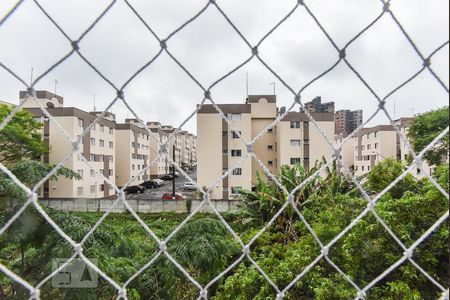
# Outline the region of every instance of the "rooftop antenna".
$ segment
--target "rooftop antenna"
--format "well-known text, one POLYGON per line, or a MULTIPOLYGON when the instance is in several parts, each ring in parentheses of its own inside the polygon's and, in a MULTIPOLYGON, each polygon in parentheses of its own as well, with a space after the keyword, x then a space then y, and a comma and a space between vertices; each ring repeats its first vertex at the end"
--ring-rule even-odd
POLYGON ((93 108, 95 112, 96 110, 96 97, 94 92, 93 97, 93 108))
POLYGON ((31 71, 30 86, 31 86, 33 82, 33 67, 31 67, 31 71))
POLYGON ((396 117, 396 99, 394 99, 394 120, 396 117))
POLYGON ((56 96, 57 92, 57 88, 58 82, 55 78, 54 83, 54 93, 56 96))
POLYGON ((246 76, 246 93, 248 99, 249 96, 249 75, 247 71, 246 76))
POLYGON ((277 83, 273 82, 268 85, 273 86, 273 95, 276 95, 276 84, 277 83))

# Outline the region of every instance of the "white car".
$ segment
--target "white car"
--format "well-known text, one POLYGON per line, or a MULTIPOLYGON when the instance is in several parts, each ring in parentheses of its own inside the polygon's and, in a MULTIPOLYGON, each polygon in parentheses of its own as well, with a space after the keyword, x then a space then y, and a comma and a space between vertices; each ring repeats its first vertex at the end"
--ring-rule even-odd
POLYGON ((164 185, 165 183, 163 180, 157 179, 152 180, 155 182, 158 187, 164 185))
POLYGON ((183 186, 183 189, 186 190, 197 190, 197 186, 193 183, 189 182, 185 182, 183 186))

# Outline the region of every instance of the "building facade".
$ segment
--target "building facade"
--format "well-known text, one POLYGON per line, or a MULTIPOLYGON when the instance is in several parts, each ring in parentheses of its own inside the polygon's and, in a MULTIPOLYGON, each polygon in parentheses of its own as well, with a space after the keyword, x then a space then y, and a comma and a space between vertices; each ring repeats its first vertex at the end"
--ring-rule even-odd
MULTIPOLYGON (((99 174, 103 174, 108 180, 120 188, 129 182, 129 185, 137 185, 152 178, 156 178, 169 173, 172 165, 165 159, 157 157, 161 150, 159 143, 168 143, 169 155, 173 153, 171 145, 175 145, 176 162, 182 165, 183 161, 189 159, 195 164, 196 160, 196 136, 185 131, 179 134, 177 130, 170 126, 163 126, 155 121, 147 123, 148 127, 153 135, 136 119, 125 119, 125 123, 118 123, 114 114, 106 112, 82 139, 78 152, 65 161, 64 166, 75 171, 81 176, 82 180, 71 180, 60 177, 57 181, 49 181, 44 184, 40 196, 44 198, 101 198, 116 194, 112 185, 108 184, 99 174), (85 158, 93 168, 92 170, 80 157, 85 158), (148 168, 152 160, 156 160, 155 164, 148 168)), ((43 123, 42 138, 49 147, 50 152, 42 158, 45 163, 57 164, 65 159, 73 150, 72 142, 80 138, 101 112, 88 112, 72 107, 64 107, 64 98, 46 91, 36 91, 36 97, 42 106, 54 117, 54 121, 47 118, 41 110, 39 104, 34 99, 30 99, 24 104, 23 108, 33 114, 34 118, 43 123), (68 133, 69 138, 60 131, 60 126, 68 133)), ((20 102, 24 101, 27 93, 20 91, 20 102)))
POLYGON ((335 111, 335 103, 333 102, 322 103, 322 99, 319 95, 311 101, 305 104, 304 106, 307 111, 311 113, 316 113, 314 112, 321 113, 334 113, 335 111))
POLYGON ((144 126, 134 119, 126 119, 124 124, 116 124, 116 138, 119 143, 116 149, 116 156, 119 158, 116 163, 117 170, 116 183, 119 187, 123 186, 130 180, 131 180, 129 185, 136 185, 141 183, 150 179, 150 170, 146 169, 149 165, 151 160, 150 151, 150 137, 144 126))
MULTIPOLYGON (((251 189, 257 178, 257 174, 265 176, 260 164, 261 163, 274 174, 278 172, 282 165, 294 165, 299 163, 308 168, 317 160, 326 159, 331 159, 332 153, 331 148, 315 128, 309 124, 305 113, 297 112, 290 113, 277 125, 259 138, 253 147, 253 151, 260 160, 260 162, 250 157, 244 159, 248 149, 240 137, 249 142, 274 121, 279 113, 276 103, 276 96, 249 96, 245 104, 227 104, 218 106, 231 121, 230 125, 223 120, 212 105, 202 105, 197 114, 198 156, 198 166, 197 177, 199 186, 207 188, 213 186, 211 197, 215 199, 228 199, 234 196, 239 188, 251 189), (222 180, 217 181, 224 173, 233 169, 232 173, 222 180)), ((334 134, 334 113, 312 113, 314 118, 332 141, 334 134)))
POLYGON ((349 135, 363 124, 363 111, 361 110, 352 111, 348 110, 340 110, 336 112, 335 119, 335 123, 336 132, 335 130, 336 135, 342 135, 345 137, 349 135))
MULTIPOLYGON (((105 197, 115 193, 113 189, 98 173, 102 174, 115 184, 115 151, 116 143, 114 114, 108 114, 105 118, 101 118, 81 140, 81 145, 78 151, 64 162, 64 166, 75 171, 81 176, 82 180, 73 180, 59 177, 57 181, 50 180, 44 183, 41 196, 45 198, 94 198, 105 197), (92 170, 80 157, 82 156, 93 166, 92 170)), ((54 121, 47 118, 43 113, 34 99, 28 100, 23 107, 44 124, 42 133, 44 141, 49 146, 50 152, 43 157, 43 162, 51 164, 57 164, 66 159, 67 155, 73 151, 72 141, 68 140, 67 136, 62 133, 57 126, 61 126, 69 135, 72 140, 80 138, 89 125, 96 119, 96 114, 83 111, 73 107, 64 107, 63 98, 45 91, 37 91, 37 98, 53 117, 54 121)), ((26 92, 20 92, 21 103, 25 99, 26 92)))

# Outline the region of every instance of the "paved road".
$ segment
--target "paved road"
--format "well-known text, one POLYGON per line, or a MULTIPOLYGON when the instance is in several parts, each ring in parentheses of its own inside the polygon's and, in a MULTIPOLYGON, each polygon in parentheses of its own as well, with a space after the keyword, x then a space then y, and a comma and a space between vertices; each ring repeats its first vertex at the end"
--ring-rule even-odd
MULTIPOLYGON (((163 186, 152 189, 146 189, 145 193, 141 194, 128 194, 126 199, 130 199, 149 200, 156 199, 160 200, 164 192, 172 192, 172 181, 165 181, 165 183, 163 186)), ((194 200, 196 192, 194 191, 184 191, 183 188, 184 183, 188 180, 182 176, 175 179, 175 188, 176 192, 180 193, 185 196, 194 200)), ((196 174, 196 170, 187 173, 195 182, 197 178, 196 174)))

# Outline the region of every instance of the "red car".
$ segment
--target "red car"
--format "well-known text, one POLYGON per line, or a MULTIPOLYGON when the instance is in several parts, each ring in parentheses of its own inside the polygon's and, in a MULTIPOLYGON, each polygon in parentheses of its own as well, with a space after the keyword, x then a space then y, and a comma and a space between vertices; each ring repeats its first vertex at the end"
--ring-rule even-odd
POLYGON ((175 193, 175 197, 174 198, 171 192, 167 192, 163 194, 162 199, 165 200, 185 200, 186 198, 186 197, 179 193, 175 193))

